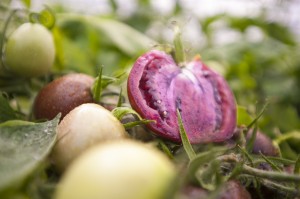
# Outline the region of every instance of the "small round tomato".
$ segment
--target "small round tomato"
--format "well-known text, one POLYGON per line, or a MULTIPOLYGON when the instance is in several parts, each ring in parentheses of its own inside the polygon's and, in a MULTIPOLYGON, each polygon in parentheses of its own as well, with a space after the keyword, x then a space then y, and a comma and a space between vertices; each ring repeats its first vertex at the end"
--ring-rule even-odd
MULTIPOLYGON (((270 156, 277 156, 279 155, 279 151, 278 150, 274 145, 272 141, 267 135, 260 131, 257 131, 256 137, 254 142, 253 145, 252 153, 254 154, 258 154, 262 153, 263 155, 270 156)), ((251 138, 252 134, 252 129, 248 131, 246 135, 246 141, 249 142, 251 138)))
POLYGON ((83 152, 93 145, 109 140, 120 139, 125 138, 127 134, 123 126, 119 120, 109 111, 100 105, 91 103, 86 103, 88 104, 83 104, 77 107, 67 114, 58 126, 57 131, 57 137, 58 141, 54 147, 51 155, 51 159, 59 171, 65 170, 71 162, 83 152))
POLYGON ((63 177, 54 197, 56 199, 93 199, 161 199, 165 198, 166 191, 171 187, 174 178, 176 174, 174 166, 165 155, 151 146, 132 140, 121 140, 104 143, 96 146, 87 151, 72 164, 63 177))
POLYGON ((54 62, 55 54, 55 48, 54 41, 52 35, 43 25, 37 24, 28 23, 24 23, 13 32, 9 37, 6 44, 5 51, 5 64, 8 70, 13 73, 19 76, 24 77, 35 77, 47 74, 51 68, 54 62))
POLYGON ((94 78, 88 75, 80 73, 75 73, 73 74, 68 74, 54 80, 41 89, 35 99, 33 107, 33 112, 36 119, 53 119, 57 114, 61 113, 61 119, 68 113, 73 109, 78 106, 85 103, 89 103, 93 102, 93 97, 91 92, 91 88, 94 81, 94 78))

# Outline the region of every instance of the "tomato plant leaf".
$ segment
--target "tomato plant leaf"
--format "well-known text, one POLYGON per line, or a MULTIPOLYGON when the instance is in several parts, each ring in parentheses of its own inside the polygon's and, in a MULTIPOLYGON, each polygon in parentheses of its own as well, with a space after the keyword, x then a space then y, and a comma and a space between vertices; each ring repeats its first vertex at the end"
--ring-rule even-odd
MULTIPOLYGON (((280 157, 276 157, 270 156, 267 158, 270 160, 274 163, 278 164, 291 165, 295 164, 295 161, 293 160, 288 159, 280 157)), ((260 155, 256 155, 254 154, 251 156, 253 156, 256 162, 265 162, 265 161, 260 155)))
POLYGON ((180 112, 177 108, 177 114, 179 127, 180 135, 182 142, 184 148, 190 160, 193 160, 195 158, 196 154, 191 144, 192 143, 190 143, 185 130, 183 124, 182 119, 180 113, 180 112))
POLYGON ((10 188, 15 188, 23 182, 45 159, 49 153, 54 144, 56 140, 56 128, 58 124, 60 115, 53 119, 53 120, 42 123, 28 124, 20 123, 16 125, 0 125, 0 130, 0 193, 10 188))
MULTIPOLYGON (((256 139, 257 134, 257 130, 258 128, 256 124, 255 126, 252 130, 252 131, 249 142, 248 142, 246 146, 246 150, 250 153, 252 153, 254 144, 256 139)), ((249 131, 252 129, 247 130, 249 131)))
POLYGON ((260 112, 250 124, 249 123, 247 127, 248 129, 251 128, 256 122, 257 124, 257 122, 261 117, 265 111, 269 103, 270 102, 266 102, 263 107, 261 111, 260 112))
POLYGON ((126 54, 131 56, 135 56, 143 51, 147 50, 153 45, 157 43, 143 34, 135 30, 129 26, 115 20, 103 18, 92 16, 86 16, 74 14, 61 14, 57 16, 57 19, 62 25, 71 21, 78 21, 90 25, 99 31, 107 36, 111 42, 126 54))

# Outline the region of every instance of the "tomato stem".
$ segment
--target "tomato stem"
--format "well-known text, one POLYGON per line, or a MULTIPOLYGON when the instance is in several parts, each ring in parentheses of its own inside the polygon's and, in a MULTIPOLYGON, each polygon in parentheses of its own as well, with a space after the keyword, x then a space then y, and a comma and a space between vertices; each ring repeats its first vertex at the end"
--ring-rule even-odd
POLYGON ((99 70, 99 73, 97 78, 95 82, 94 81, 93 93, 93 97, 96 102, 99 102, 101 97, 102 87, 102 73, 103 67, 101 66, 99 70))
POLYGON ((267 171, 259 169, 254 168, 246 165, 243 165, 242 170, 243 173, 267 179, 282 182, 292 182, 299 183, 300 181, 300 175, 290 174, 278 172, 272 171, 267 171))
POLYGON ((1 62, 0 66, 2 65, 4 68, 5 70, 6 68, 3 58, 3 48, 5 41, 5 35, 8 28, 10 22, 17 11, 19 11, 19 9, 15 9, 13 10, 12 10, 7 19, 5 22, 2 32, 2 37, 0 39, 0 60, 1 62))
POLYGON ((46 8, 39 13, 37 13, 33 12, 29 14, 29 19, 31 23, 39 23, 45 26, 46 28, 51 29, 54 27, 56 21, 55 16, 53 12, 50 8, 46 6, 46 8))
POLYGON ((173 26, 174 34, 175 34, 173 42, 175 50, 175 59, 178 65, 182 65, 183 66, 186 60, 184 49, 181 37, 181 32, 179 27, 177 23, 175 21, 171 23, 175 26, 173 26))

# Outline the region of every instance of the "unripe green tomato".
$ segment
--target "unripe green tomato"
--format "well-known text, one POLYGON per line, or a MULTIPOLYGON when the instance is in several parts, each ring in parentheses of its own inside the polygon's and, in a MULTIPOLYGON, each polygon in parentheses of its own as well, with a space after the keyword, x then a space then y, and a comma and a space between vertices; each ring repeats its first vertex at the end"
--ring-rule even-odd
POLYGON ((174 166, 165 155, 151 146, 132 140, 121 140, 98 145, 92 148, 83 154, 72 164, 63 177, 55 194, 55 199, 130 199, 164 199, 167 190, 171 187, 176 174, 174 166))
POLYGON ((37 24, 28 23, 24 23, 19 27, 10 35, 6 44, 5 51, 5 64, 8 70, 13 73, 19 76, 26 77, 35 77, 43 75, 49 72, 54 62, 55 54, 55 48, 54 41, 52 35, 43 25, 37 24))
POLYGON ((127 134, 123 126, 117 118, 112 115, 112 113, 100 105, 91 103, 82 104, 71 111, 66 115, 58 126, 57 131, 57 141, 54 147, 50 157, 56 167, 60 171, 64 171, 72 161, 84 151, 95 144, 109 140, 117 139, 121 139, 127 137, 127 134))

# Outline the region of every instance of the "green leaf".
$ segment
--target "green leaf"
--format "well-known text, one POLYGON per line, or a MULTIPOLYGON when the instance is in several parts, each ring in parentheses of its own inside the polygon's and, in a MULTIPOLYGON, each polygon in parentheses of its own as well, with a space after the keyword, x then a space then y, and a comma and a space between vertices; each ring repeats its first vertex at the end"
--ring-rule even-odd
MULTIPOLYGON (((296 161, 288 159, 280 157, 275 157, 269 156, 268 159, 277 164, 291 165, 296 163, 294 162, 296 161)), ((255 163, 255 164, 259 162, 264 162, 264 159, 260 157, 262 156, 253 154, 252 156, 254 157, 255 163)))
POLYGON ((3 95, 4 94, 0 93, 0 123, 4 122, 8 120, 16 119, 18 118, 16 113, 11 107, 8 101, 3 95))
POLYGON ((289 28, 281 24, 273 22, 266 24, 265 25, 265 29, 264 29, 268 34, 271 37, 279 41, 288 45, 294 45, 297 43, 296 40, 296 39, 289 29, 289 28))
POLYGON ((167 145, 161 140, 158 140, 158 147, 171 159, 175 158, 174 157, 171 151, 167 145))
POLYGON ((106 88, 107 86, 118 81, 118 78, 114 77, 111 77, 103 75, 102 78, 102 84, 101 85, 102 89, 106 88))
POLYGON ((21 183, 41 165, 49 153, 54 144, 56 140, 56 128, 58 124, 60 115, 53 119, 53 120, 42 123, 30 124, 21 124, 13 126, 11 125, 4 125, 0 126, 0 193, 10 188, 16 188, 21 185, 21 183))
MULTIPOLYGON (((256 124, 255 126, 252 130, 251 136, 249 141, 246 145, 246 150, 250 153, 252 153, 254 144, 256 139, 257 132, 257 128, 258 128, 256 124)), ((252 129, 247 130, 249 131, 252 129)))
POLYGON ((0 127, 16 126, 21 125, 32 125, 36 123, 22 120, 9 120, 0 124, 0 127))
POLYGON ((88 25, 90 25, 103 34, 116 46, 126 54, 130 56, 136 56, 141 53, 151 48, 152 45, 156 44, 156 42, 148 37, 125 24, 115 20, 105 18, 101 18, 93 16, 74 14, 61 14, 56 16, 59 24, 59 25, 63 25, 63 24, 74 21, 78 21, 88 25))
POLYGON ((265 111, 269 103, 267 103, 269 102, 265 103, 261 111, 256 117, 250 124, 249 123, 247 127, 248 129, 251 128, 256 122, 257 124, 257 122, 261 117, 265 111))
POLYGON ((177 114, 179 127, 180 133, 181 138, 183 146, 190 160, 193 160, 195 158, 196 154, 191 144, 190 143, 185 130, 183 124, 182 119, 180 113, 180 112, 177 108, 177 114))

